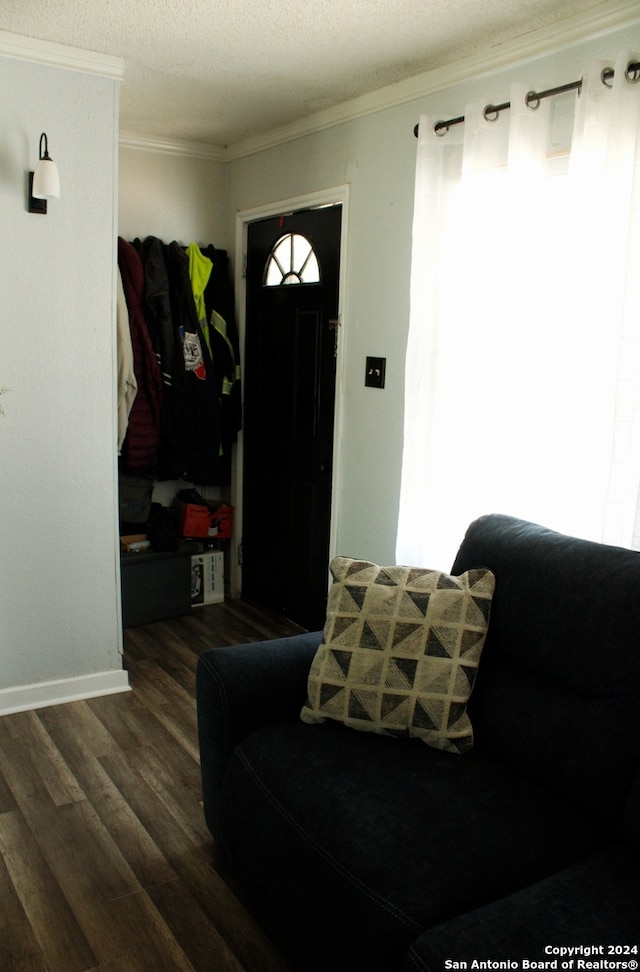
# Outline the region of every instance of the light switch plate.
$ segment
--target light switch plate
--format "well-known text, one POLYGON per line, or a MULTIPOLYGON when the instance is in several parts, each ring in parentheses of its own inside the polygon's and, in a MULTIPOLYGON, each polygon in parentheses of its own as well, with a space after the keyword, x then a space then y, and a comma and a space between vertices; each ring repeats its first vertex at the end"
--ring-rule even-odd
POLYGON ((386 358, 378 357, 373 357, 367 356, 366 361, 365 382, 365 386, 380 388, 384 388, 385 382, 386 358))

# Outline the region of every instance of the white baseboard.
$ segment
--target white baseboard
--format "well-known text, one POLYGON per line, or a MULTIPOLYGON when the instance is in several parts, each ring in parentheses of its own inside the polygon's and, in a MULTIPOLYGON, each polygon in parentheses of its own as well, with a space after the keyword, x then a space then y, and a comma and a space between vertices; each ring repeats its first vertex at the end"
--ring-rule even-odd
POLYGON ((128 674, 125 670, 115 670, 70 678, 15 687, 0 690, 0 716, 18 712, 126 691, 130 690, 128 674))

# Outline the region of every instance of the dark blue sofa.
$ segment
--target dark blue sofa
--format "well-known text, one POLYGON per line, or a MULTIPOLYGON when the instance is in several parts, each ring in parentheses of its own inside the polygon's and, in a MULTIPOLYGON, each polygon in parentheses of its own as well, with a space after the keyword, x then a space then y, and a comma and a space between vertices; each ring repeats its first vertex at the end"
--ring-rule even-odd
POLYGON ((550 969, 634 969, 640 942, 640 553, 566 537, 536 525, 501 515, 488 515, 470 525, 451 571, 455 575, 477 566, 489 567, 497 578, 489 630, 469 711, 475 734, 474 749, 463 756, 431 749, 419 740, 400 740, 359 732, 334 723, 308 725, 299 720, 310 667, 321 633, 207 651, 198 660, 197 695, 204 804, 207 825, 226 853, 253 911, 299 972, 379 972, 473 968, 475 962, 544 962, 550 969))

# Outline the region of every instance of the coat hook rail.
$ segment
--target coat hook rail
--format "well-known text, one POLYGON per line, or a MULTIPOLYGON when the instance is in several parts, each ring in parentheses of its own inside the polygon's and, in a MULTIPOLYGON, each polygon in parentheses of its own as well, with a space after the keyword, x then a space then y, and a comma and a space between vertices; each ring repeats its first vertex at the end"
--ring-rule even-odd
MULTIPOLYGON (((543 99, 573 91, 580 91, 582 87, 582 79, 551 88, 541 92, 529 91, 526 96, 526 105, 535 110, 543 99)), ((436 122, 433 128, 435 134, 442 136, 446 134, 451 127, 464 123, 465 119, 464 114, 450 119, 436 122)), ((501 112, 510 108, 512 104, 508 101, 498 105, 487 105, 484 110, 484 115, 487 120, 496 120, 501 112)), ((634 83, 640 80, 640 62, 632 61, 627 67, 626 76, 629 81, 634 83)), ((602 71, 601 79, 604 84, 609 84, 615 73, 613 68, 607 68, 602 71)), ((415 138, 419 133, 419 124, 416 124, 413 129, 415 138)))

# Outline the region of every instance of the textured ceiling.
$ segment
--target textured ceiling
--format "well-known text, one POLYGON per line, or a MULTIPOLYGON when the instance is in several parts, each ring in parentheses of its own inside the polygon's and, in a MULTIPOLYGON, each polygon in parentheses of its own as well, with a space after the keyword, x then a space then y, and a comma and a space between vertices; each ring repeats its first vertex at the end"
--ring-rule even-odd
POLYGON ((181 0, 0 0, 0 29, 125 59, 121 96, 120 129, 142 136, 194 140, 227 146, 244 137, 261 133, 356 97, 514 39, 600 5, 592 0, 181 0))

